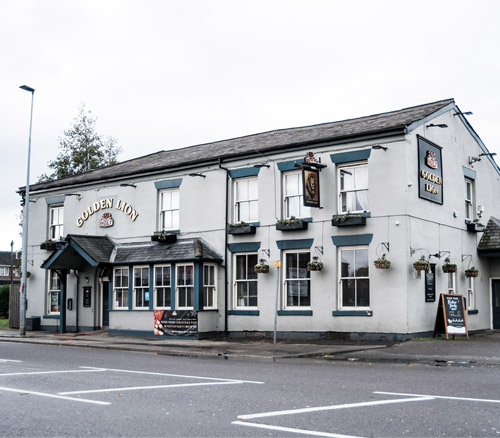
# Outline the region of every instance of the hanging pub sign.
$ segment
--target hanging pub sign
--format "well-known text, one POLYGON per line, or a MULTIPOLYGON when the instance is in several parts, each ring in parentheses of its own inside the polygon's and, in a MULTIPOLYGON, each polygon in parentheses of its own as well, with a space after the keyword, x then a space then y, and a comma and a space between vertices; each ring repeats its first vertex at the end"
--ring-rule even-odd
POLYGON ((181 337, 196 336, 198 333, 198 315, 196 311, 192 310, 154 310, 154 335, 165 336, 172 336, 181 337))
POLYGON ((308 152, 304 158, 304 163, 300 167, 302 168, 303 198, 304 206, 311 207, 320 208, 319 170, 326 167, 317 160, 312 152, 308 152))
POLYGON ((418 152, 419 166, 418 170, 419 174, 419 197, 439 204, 443 204, 443 184, 442 161, 442 148, 423 138, 424 137, 417 136, 418 142, 418 152))
POLYGON ((437 334, 445 334, 447 340, 451 334, 453 338, 457 335, 464 335, 468 341, 468 332, 465 314, 465 305, 463 295, 453 294, 440 294, 439 303, 437 311, 433 337, 437 334))

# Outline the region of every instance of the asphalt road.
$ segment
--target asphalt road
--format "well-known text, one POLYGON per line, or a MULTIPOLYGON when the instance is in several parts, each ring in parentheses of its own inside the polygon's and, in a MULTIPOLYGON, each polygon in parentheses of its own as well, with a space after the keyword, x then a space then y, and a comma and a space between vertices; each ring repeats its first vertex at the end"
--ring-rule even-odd
POLYGON ((478 437, 500 435, 500 369, 496 367, 458 367, 421 365, 352 363, 310 359, 282 360, 277 362, 188 358, 139 353, 0 342, 0 436, 53 436, 227 437, 360 436, 389 437, 478 437))

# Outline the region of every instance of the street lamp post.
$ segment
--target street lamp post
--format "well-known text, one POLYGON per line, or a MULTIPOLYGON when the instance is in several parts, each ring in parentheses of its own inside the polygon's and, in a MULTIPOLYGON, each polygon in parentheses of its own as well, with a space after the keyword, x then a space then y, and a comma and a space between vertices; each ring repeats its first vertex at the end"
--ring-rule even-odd
POLYGON ((27 264, 28 240, 29 201, 30 185, 30 166, 31 144, 32 122, 33 111, 34 89, 26 85, 23 85, 19 87, 26 91, 31 92, 32 96, 31 102, 30 125, 27 164, 27 177, 25 197, 23 219, 23 229, 22 252, 22 272, 20 306, 20 335, 24 336, 26 333, 26 302, 27 264))

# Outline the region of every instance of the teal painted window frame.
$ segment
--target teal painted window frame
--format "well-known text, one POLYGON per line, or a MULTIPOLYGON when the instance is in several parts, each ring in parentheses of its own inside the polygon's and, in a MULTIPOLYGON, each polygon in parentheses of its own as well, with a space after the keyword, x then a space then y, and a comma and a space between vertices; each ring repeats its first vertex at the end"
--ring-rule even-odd
POLYGON ((260 169, 261 168, 250 167, 246 167, 248 168, 244 168, 229 170, 229 177, 232 179, 236 179, 241 178, 258 176, 260 169))
POLYGON ((183 178, 179 178, 175 179, 165 180, 159 181, 155 181, 155 188, 158 190, 171 189, 180 187, 182 183, 183 178))
POLYGON ((364 149, 362 150, 352 151, 333 154, 330 155, 330 158, 333 164, 342 164, 359 161, 364 161, 369 159, 371 154, 371 149, 364 149))

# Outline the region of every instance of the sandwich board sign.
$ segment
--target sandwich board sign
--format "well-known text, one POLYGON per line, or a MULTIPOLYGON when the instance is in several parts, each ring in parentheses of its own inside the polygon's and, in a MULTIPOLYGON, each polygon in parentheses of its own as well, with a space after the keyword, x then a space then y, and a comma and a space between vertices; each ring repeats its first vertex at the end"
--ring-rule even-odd
POLYGON ((433 337, 437 334, 445 334, 447 340, 451 334, 454 340, 455 335, 465 336, 468 341, 468 332, 466 320, 464 299, 463 295, 453 294, 440 294, 439 303, 437 311, 433 337))

